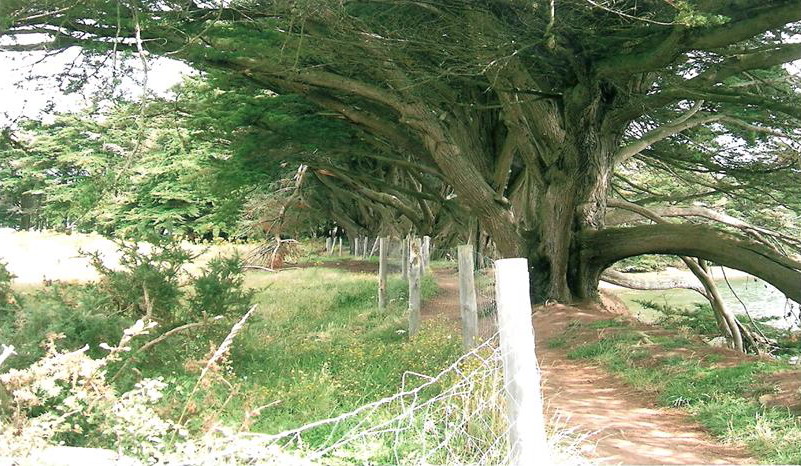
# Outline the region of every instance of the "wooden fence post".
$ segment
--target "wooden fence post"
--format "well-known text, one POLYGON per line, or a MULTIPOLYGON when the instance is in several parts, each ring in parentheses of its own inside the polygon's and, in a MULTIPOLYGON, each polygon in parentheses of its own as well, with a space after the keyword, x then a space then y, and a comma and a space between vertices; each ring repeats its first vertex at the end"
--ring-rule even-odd
POLYGON ((363 243, 362 258, 365 259, 367 258, 368 249, 369 245, 369 237, 364 235, 363 239, 363 243))
POLYGON ((401 239, 401 271, 403 280, 408 280, 409 260, 409 239, 408 235, 401 239))
POLYGON ((388 238, 382 237, 379 240, 379 268, 378 301, 379 311, 386 311, 387 293, 387 260, 389 243, 388 245, 388 238))
POLYGON ((409 337, 414 336, 419 330, 421 322, 420 308, 421 302, 421 242, 420 238, 413 238, 410 243, 409 262, 409 337))
POLYGON ((342 252, 343 242, 342 237, 339 237, 338 242, 338 256, 342 257, 342 252))
POLYGON ((380 237, 376 237, 376 238, 371 249, 370 250, 368 257, 372 257, 374 255, 377 248, 379 244, 379 241, 380 237))
POLYGON ((501 353, 503 362, 509 426, 510 465, 549 464, 549 453, 545 431, 540 382, 540 374, 535 353, 535 343, 532 323, 527 259, 523 258, 500 259, 495 262, 496 282, 496 297, 501 353))
POLYGON ((326 253, 327 255, 331 255, 332 249, 332 238, 330 237, 326 237, 326 253))
POLYGON ((478 325, 477 304, 474 275, 473 256, 473 245, 460 245, 458 248, 458 265, 459 279, 460 309, 462 325, 463 346, 466 351, 471 350, 476 345, 478 336, 477 331, 478 325))
POLYGON ((359 254, 359 239, 360 238, 356 237, 354 238, 353 239, 353 247, 352 245, 353 250, 353 254, 354 256, 358 256, 359 254))

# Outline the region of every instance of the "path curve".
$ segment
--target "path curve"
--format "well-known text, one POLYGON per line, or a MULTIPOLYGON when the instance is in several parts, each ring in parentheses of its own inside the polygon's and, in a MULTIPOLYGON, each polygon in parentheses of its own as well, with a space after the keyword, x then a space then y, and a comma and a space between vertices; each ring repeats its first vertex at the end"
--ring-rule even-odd
MULTIPOLYGON (((615 376, 588 362, 568 360, 565 351, 548 349, 546 343, 550 338, 562 334, 570 321, 592 321, 610 317, 566 306, 550 306, 538 309, 534 316, 537 353, 543 377, 543 386, 547 417, 587 435, 584 455, 603 464, 751 464, 755 462, 743 448, 718 443, 683 411, 658 407, 653 398, 633 390, 615 376)), ((423 303, 421 314, 426 318, 445 315, 450 320, 459 320, 458 283, 454 273, 434 271, 441 290, 435 297, 423 303)))

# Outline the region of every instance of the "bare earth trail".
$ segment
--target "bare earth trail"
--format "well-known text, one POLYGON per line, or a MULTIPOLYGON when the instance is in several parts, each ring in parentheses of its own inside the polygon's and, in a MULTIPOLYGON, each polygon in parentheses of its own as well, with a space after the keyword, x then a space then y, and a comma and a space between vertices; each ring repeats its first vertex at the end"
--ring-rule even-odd
MULTIPOLYGON (((559 305, 536 309, 533 320, 536 337, 537 354, 542 372, 547 416, 584 434, 589 434, 585 455, 605 464, 751 464, 755 462, 744 449, 718 443, 685 413, 679 410, 658 407, 654 399, 631 389, 613 375, 590 363, 567 359, 565 350, 548 349, 546 343, 551 338, 563 334, 569 322, 577 320, 584 322, 610 318, 611 314, 604 315, 559 305)), ((440 290, 437 296, 423 303, 422 312, 424 319, 443 315, 457 325, 459 320, 458 279, 454 271, 434 271, 440 290)), ((488 321, 483 327, 482 332, 485 336, 491 328, 488 321)))

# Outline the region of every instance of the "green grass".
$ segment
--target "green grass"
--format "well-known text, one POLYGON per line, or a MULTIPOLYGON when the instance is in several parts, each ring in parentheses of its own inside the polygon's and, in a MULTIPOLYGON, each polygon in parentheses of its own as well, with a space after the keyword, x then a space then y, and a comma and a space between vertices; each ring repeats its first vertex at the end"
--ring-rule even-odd
MULTIPOLYGON (((713 434, 726 441, 744 442, 762 462, 789 464, 801 464, 801 418, 786 409, 761 406, 756 399, 756 395, 770 391, 772 387, 760 386, 759 376, 786 369, 787 365, 779 361, 759 361, 749 360, 732 367, 716 367, 712 364, 720 358, 708 357, 697 359, 674 356, 654 358, 649 350, 641 344, 641 334, 624 330, 612 335, 605 335, 599 340, 578 345, 567 353, 570 359, 589 359, 600 363, 637 389, 653 393, 662 405, 686 409, 713 434)), ((653 337, 654 342, 664 349, 687 347, 693 344, 685 338, 653 337)))
POLYGON ((614 319, 608 319, 596 321, 586 324, 587 328, 597 329, 612 328, 621 328, 626 327, 629 325, 626 321, 614 319))
MULTIPOLYGON (((212 416, 234 423, 241 422, 243 413, 258 406, 275 403, 250 422, 249 428, 254 431, 272 433, 345 412, 399 390, 403 373, 408 370, 424 374, 436 374, 462 353, 459 335, 441 323, 429 322, 414 339, 406 335, 406 284, 398 278, 391 279, 388 287, 389 307, 385 313, 377 311, 375 276, 325 268, 310 268, 284 271, 279 274, 255 274, 248 279, 249 285, 265 288, 256 296, 260 311, 234 342, 225 379, 236 387, 239 394, 223 406, 229 390, 218 387, 218 392, 209 391, 206 409, 199 408, 190 425, 198 428, 212 416)), ((197 377, 196 372, 184 369, 178 360, 163 359, 142 372, 147 377, 161 376, 177 389, 168 395, 167 405, 179 406, 197 377)), ((438 291, 432 277, 426 276, 422 287, 424 299, 438 291)), ((325 429, 320 429, 319 439, 325 438, 325 429)), ((313 436, 303 441, 315 442, 313 436)))

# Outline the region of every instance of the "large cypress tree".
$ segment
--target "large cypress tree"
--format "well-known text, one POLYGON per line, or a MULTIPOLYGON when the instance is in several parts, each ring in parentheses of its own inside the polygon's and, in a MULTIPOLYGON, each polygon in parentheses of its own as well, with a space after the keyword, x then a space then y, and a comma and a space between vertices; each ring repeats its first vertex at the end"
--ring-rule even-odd
MULTIPOLYGON (((707 149, 693 151, 684 173, 708 162, 735 169, 759 152, 763 166, 781 166, 797 177, 797 121, 801 115, 798 87, 780 66, 801 58, 801 44, 793 42, 800 29, 801 3, 797 0, 606 1, 576 0, 524 1, 233 1, 227 2, 161 1, 89 2, 30 1, 5 2, 0 11, 6 35, 50 34, 45 41, 6 47, 21 50, 81 45, 95 51, 124 50, 162 54, 188 61, 199 69, 221 69, 268 91, 297 94, 390 147, 388 166, 401 167, 413 177, 431 173, 454 191, 448 198, 475 218, 503 255, 529 257, 535 298, 567 301, 594 297, 602 270, 621 258, 650 253, 690 255, 744 270, 771 282, 795 300, 801 300, 801 263, 754 239, 708 226, 664 223, 615 228, 604 226, 615 170, 633 159, 656 166, 681 166, 681 155, 656 151, 681 141, 683 134, 704 129, 739 139, 743 128, 759 136, 745 142, 751 153, 729 159, 707 149)), ((410 217, 418 216, 417 207, 385 191, 365 188, 373 200, 410 217)), ((416 179, 417 191, 436 197, 442 195, 416 179)))

